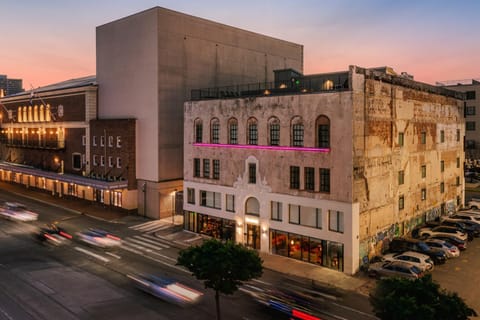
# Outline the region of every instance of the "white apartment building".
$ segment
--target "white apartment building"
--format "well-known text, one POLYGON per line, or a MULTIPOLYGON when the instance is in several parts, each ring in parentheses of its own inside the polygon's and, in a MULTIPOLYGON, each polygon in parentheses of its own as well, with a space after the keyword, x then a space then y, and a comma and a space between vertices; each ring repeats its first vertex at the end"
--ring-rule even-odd
POLYGON ((274 82, 225 88, 217 88, 192 91, 192 100, 184 104, 184 229, 223 239, 230 239, 261 251, 285 256, 352 274, 358 271, 362 260, 380 251, 393 236, 405 234, 421 222, 451 212, 463 202, 463 138, 465 130, 463 114, 463 94, 417 82, 395 74, 390 68, 367 69, 351 66, 348 71, 306 76, 291 69, 276 70, 274 82))

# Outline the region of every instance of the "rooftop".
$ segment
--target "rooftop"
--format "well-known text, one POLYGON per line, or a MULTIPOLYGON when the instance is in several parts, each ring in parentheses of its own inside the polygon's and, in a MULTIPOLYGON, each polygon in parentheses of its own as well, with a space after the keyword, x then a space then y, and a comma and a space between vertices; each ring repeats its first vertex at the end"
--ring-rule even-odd
POLYGON ((7 97, 12 97, 24 95, 33 93, 52 91, 64 89, 80 87, 93 85, 97 85, 96 76, 91 74, 91 76, 87 76, 79 78, 71 79, 37 88, 11 95, 7 97))

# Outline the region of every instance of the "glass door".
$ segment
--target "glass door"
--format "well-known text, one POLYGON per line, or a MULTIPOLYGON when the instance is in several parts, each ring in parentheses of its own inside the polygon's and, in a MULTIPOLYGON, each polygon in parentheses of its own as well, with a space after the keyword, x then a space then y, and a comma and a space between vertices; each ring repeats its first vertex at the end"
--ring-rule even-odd
POLYGON ((247 235, 246 243, 247 247, 248 247, 259 250, 260 248, 260 226, 251 224, 247 224, 247 232, 246 237, 247 235))

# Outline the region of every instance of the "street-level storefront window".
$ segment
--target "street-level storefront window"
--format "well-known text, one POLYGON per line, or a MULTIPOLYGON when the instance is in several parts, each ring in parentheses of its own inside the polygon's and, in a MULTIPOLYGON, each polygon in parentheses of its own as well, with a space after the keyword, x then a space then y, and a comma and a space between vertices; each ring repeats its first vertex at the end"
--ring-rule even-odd
POLYGON ((300 260, 321 266, 326 267, 340 271, 343 271, 344 265, 344 247, 342 243, 324 240, 271 229, 270 232, 270 245, 271 253, 300 260))
POLYGON ((187 230, 198 233, 207 235, 214 238, 226 241, 229 240, 235 241, 235 221, 233 220, 224 219, 189 211, 185 211, 184 218, 184 228, 187 230))

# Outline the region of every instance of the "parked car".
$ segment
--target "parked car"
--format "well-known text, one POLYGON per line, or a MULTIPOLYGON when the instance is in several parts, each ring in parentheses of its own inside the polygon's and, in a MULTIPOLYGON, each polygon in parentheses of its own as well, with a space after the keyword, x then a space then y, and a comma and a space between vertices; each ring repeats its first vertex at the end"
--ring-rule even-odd
POLYGON ((439 226, 431 228, 429 227, 421 228, 418 232, 418 233, 420 237, 424 236, 441 235, 439 236, 448 235, 452 235, 457 237, 458 239, 466 241, 468 239, 468 235, 457 228, 448 226, 439 226))
POLYGON ((456 246, 445 240, 438 239, 434 238, 428 238, 424 240, 426 244, 430 246, 432 248, 436 248, 440 249, 444 251, 448 258, 454 258, 459 256, 460 254, 460 249, 456 246))
POLYGON ((110 248, 119 247, 122 243, 120 238, 112 234, 107 231, 98 229, 91 229, 76 233, 78 236, 78 240, 90 245, 103 248, 110 248))
POLYGON ((38 219, 38 214, 27 209, 25 205, 15 202, 6 202, 0 206, 0 216, 7 219, 17 221, 26 222, 30 221, 34 221, 38 219))
POLYGON ((428 239, 438 239, 446 241, 454 245, 461 251, 466 250, 467 246, 467 241, 463 241, 452 235, 435 235, 426 237, 424 238, 428 239))
POLYGON ((473 241, 474 237, 479 237, 480 235, 480 225, 477 227, 465 224, 463 221, 459 221, 454 219, 448 219, 448 218, 442 220, 441 225, 446 226, 454 227, 463 232, 467 234, 469 241, 473 241))
POLYGON ((460 211, 449 217, 451 219, 458 219, 476 222, 476 223, 480 223, 480 215, 477 213, 461 211, 460 211))
POLYGON ((419 268, 422 272, 428 271, 432 271, 434 267, 434 264, 431 258, 427 255, 412 251, 407 251, 402 253, 392 253, 384 255, 382 258, 383 261, 401 261, 406 262, 415 266, 419 268))
POLYGON ((411 264, 401 261, 386 261, 384 262, 379 262, 370 264, 368 271, 369 276, 377 278, 390 277, 397 277, 409 279, 417 279, 423 276, 423 272, 417 267, 411 264))
POLYGON ((127 275, 135 284, 138 288, 152 295, 168 302, 183 306, 196 303, 199 301, 203 294, 200 292, 174 280, 153 275, 127 275))
POLYGON ((405 237, 397 237, 393 238, 389 245, 390 252, 394 252, 401 253, 407 251, 413 251, 425 254, 429 256, 433 260, 434 264, 442 264, 446 262, 447 258, 446 254, 442 250, 434 248, 429 247, 425 242, 420 239, 417 239, 405 237))
POLYGON ((476 198, 473 198, 467 203, 467 207, 470 208, 476 209, 480 209, 480 199, 476 198))

